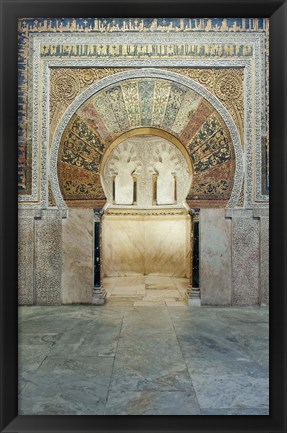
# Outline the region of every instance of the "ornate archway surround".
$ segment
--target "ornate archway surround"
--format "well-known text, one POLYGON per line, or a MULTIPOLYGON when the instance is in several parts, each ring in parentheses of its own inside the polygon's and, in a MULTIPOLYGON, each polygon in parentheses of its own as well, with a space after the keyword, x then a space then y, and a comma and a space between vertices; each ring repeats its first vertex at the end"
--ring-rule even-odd
MULTIPOLYGON (((243 159, 244 181, 244 208, 250 209, 255 208, 268 207, 269 197, 262 189, 262 181, 263 158, 261 137, 262 133, 268 134, 268 126, 264 125, 261 114, 261 106, 265 96, 265 85, 266 79, 264 74, 265 62, 262 56, 262 52, 265 48, 265 36, 262 32, 223 31, 207 33, 195 31, 190 32, 174 32, 172 36, 174 43, 233 44, 248 44, 252 51, 252 56, 235 56, 225 55, 219 58, 191 58, 186 57, 172 58, 131 58, 122 59, 112 56, 87 58, 81 57, 72 58, 60 57, 56 54, 49 58, 41 54, 41 46, 68 43, 90 43, 96 36, 98 44, 111 42, 111 35, 99 32, 95 35, 78 32, 74 34, 42 32, 29 33, 27 48, 31 54, 31 61, 28 66, 27 71, 29 83, 28 90, 29 107, 31 127, 31 192, 19 194, 19 209, 48 209, 48 183, 50 154, 49 147, 50 133, 49 128, 50 68, 64 67, 68 68, 79 67, 112 67, 147 68, 151 67, 202 68, 244 68, 244 147, 243 159)), ((113 32, 112 37, 113 43, 159 43, 170 43, 170 35, 163 32, 147 33, 137 34, 113 32)), ((231 202, 227 206, 233 208, 231 202)))
POLYGON ((189 78, 183 76, 177 73, 151 68, 120 72, 108 77, 104 78, 98 82, 92 85, 75 99, 68 108, 64 114, 55 132, 53 140, 49 168, 49 177, 53 194, 58 207, 65 210, 66 206, 60 190, 57 171, 58 153, 62 135, 71 118, 78 108, 92 96, 106 87, 127 79, 136 78, 160 78, 179 83, 196 92, 208 101, 212 105, 222 118, 229 130, 234 150, 235 158, 235 167, 234 182, 232 192, 227 207, 232 208, 236 207, 239 197, 242 185, 244 168, 243 163, 243 156, 239 133, 233 120, 227 110, 218 99, 201 85, 189 78))

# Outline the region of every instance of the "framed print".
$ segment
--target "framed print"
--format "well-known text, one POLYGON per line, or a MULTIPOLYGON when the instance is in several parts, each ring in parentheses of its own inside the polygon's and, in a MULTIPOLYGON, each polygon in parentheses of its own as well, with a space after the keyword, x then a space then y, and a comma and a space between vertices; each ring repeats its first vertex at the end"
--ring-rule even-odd
POLYGON ((286 386, 284 382, 286 326, 285 270, 286 152, 286 2, 168 2, 54 2, 5 1, 1 1, 3 54, 2 65, 2 226, 1 268, 3 277, 1 311, 1 431, 185 431, 286 431, 286 386))

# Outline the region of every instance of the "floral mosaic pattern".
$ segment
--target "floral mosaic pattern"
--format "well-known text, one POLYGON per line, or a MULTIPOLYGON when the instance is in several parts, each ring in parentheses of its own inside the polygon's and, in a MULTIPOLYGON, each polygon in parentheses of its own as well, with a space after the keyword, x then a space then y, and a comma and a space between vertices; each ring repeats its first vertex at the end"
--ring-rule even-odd
POLYGON ((144 126, 151 126, 152 120, 152 111, 154 88, 154 81, 142 81, 142 80, 138 82, 138 88, 140 105, 141 117, 141 125, 144 126))
POLYGON ((211 104, 193 90, 164 79, 148 79, 140 78, 122 81, 98 92, 85 102, 71 120, 64 133, 59 151, 58 175, 60 180, 61 189, 64 199, 79 200, 93 199, 97 200, 103 198, 99 177, 95 176, 91 178, 89 172, 99 173, 99 169, 103 155, 110 143, 123 133, 138 127, 155 127, 172 134, 179 139, 188 151, 194 168, 194 175, 193 186, 189 194, 190 199, 217 199, 228 200, 232 189, 235 166, 234 154, 230 134, 221 117, 214 110, 211 104), (161 110, 159 101, 163 101, 165 110, 161 110), (68 166, 77 167, 77 171, 73 170, 68 170, 68 166), (217 166, 221 166, 217 171, 213 168, 217 166), (201 185, 198 191, 197 184, 201 185))

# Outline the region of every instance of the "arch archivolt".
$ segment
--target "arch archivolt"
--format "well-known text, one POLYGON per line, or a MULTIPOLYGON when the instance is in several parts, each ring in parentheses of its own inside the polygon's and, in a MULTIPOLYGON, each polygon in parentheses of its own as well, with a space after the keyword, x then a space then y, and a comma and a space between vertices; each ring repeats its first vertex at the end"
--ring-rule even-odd
MULTIPOLYGON (((112 119, 109 131, 104 123, 102 136, 107 137, 100 142, 97 155, 97 167, 93 167, 93 162, 86 168, 92 173, 94 169, 99 178, 109 154, 116 145, 128 135, 133 136, 142 132, 165 136, 183 152, 194 172, 194 179, 204 178, 207 165, 210 170, 216 171, 217 158, 221 158, 223 163, 219 168, 224 167, 230 174, 232 170, 232 160, 234 166, 232 176, 234 180, 230 188, 227 206, 231 208, 236 207, 240 194, 243 177, 243 159, 239 133, 233 120, 227 110, 215 96, 198 83, 187 77, 173 72, 148 68, 115 73, 117 74, 107 77, 92 85, 72 102, 64 114, 55 132, 53 140, 50 160, 49 175, 52 191, 57 206, 64 209, 66 205, 60 186, 58 165, 59 161, 59 152, 63 153, 61 147, 63 136, 72 123, 75 116, 85 108, 90 109, 89 103, 90 99, 97 104, 97 94, 103 101, 109 98, 109 107, 112 106, 112 119), (131 84, 137 84, 140 94, 138 98, 142 106, 132 108, 129 102, 134 86, 124 86, 127 81, 131 84), (192 139, 188 138, 188 133, 202 113, 206 114, 206 121, 201 128, 200 133, 194 132, 192 139), (158 86, 159 103, 156 109, 143 101, 148 101, 152 86, 158 86), (209 133, 208 142, 203 145, 200 141, 201 137, 209 133), (147 126, 139 125, 138 119, 139 115, 147 126), (217 142, 222 143, 222 147, 214 151, 217 142), (152 108, 154 115, 152 122, 149 118, 152 108), (189 128, 188 119, 182 116, 192 116, 189 128), (176 107, 177 113, 169 107, 176 107), (116 130, 119 123, 123 127, 116 130), (130 109, 125 111, 123 104, 130 109), (216 122, 223 127, 218 128, 216 122), (175 125, 173 130, 171 125, 175 125)), ((73 153, 69 152, 69 142, 65 149, 65 158, 75 159, 73 153)), ((73 160, 75 170, 79 170, 78 163, 73 160)), ((98 113, 102 105, 99 104, 98 113)), ((101 113, 104 120, 105 113, 101 113)), ((87 152, 92 152, 90 147, 87 152)))

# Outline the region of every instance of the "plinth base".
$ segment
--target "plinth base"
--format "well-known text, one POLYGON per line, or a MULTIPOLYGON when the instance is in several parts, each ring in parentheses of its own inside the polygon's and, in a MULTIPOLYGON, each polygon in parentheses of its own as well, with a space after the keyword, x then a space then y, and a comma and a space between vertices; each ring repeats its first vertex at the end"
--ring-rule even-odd
POLYGON ((92 300, 92 304, 97 305, 104 305, 106 301, 106 290, 101 286, 99 287, 94 287, 93 291, 92 300))
POLYGON ((201 306, 200 291, 200 289, 198 288, 188 287, 187 292, 186 290, 185 296, 187 303, 190 306, 201 306))
POLYGON ((188 298, 187 300, 187 304, 190 306, 199 306, 199 307, 201 306, 201 302, 200 298, 188 298))

